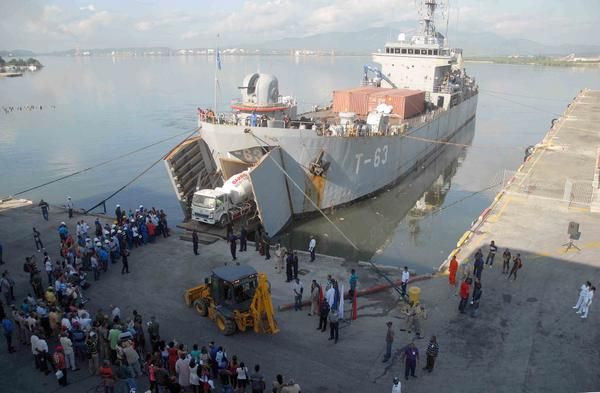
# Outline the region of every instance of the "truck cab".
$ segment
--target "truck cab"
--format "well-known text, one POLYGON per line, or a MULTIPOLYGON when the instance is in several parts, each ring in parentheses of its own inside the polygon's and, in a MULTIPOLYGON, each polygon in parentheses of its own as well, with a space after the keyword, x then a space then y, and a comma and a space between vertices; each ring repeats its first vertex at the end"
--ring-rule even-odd
POLYGON ((228 211, 232 206, 228 194, 218 189, 203 189, 194 193, 192 201, 192 219, 194 220, 213 225, 217 223, 224 225, 229 221, 228 211))

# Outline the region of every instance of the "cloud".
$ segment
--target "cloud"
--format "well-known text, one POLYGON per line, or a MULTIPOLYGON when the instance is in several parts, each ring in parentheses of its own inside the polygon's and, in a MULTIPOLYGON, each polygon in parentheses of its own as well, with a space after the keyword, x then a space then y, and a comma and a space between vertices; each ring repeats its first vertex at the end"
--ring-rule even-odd
POLYGON ((186 40, 187 40, 199 37, 200 36, 200 32, 190 30, 181 35, 181 39, 186 40))
POLYGON ((27 32, 38 34, 48 34, 55 35, 58 33, 55 28, 63 13, 62 9, 55 5, 47 5, 43 7, 40 15, 37 15, 27 21, 25 25, 25 28, 27 32))
POLYGON ((244 2, 242 7, 219 19, 218 23, 212 24, 209 29, 213 34, 221 32, 258 34, 264 38, 273 39, 297 35, 303 36, 336 31, 351 31, 383 26, 396 21, 416 18, 416 11, 411 3, 398 4, 397 0, 332 0, 328 1, 316 0, 302 2, 290 0, 270 0, 266 1, 250 0, 244 2))
MULTIPOLYGON (((112 8, 103 10, 89 0, 77 2, 60 0, 48 1, 0 1, 0 15, 10 15, 10 18, 0 18, 0 34, 2 45, 8 48, 20 47, 43 51, 72 48, 75 44, 92 47, 162 45, 177 48, 187 45, 208 46, 213 45, 214 37, 220 33, 223 45, 257 43, 291 37, 300 37, 322 33, 360 31, 375 27, 413 26, 418 18, 414 0, 240 0, 215 2, 201 1, 170 1, 168 7, 150 1, 122 2, 109 2, 112 8)), ((600 44, 600 26, 596 21, 600 8, 599 0, 537 0, 533 1, 513 0, 461 0, 459 10, 456 6, 457 2, 451 4, 449 29, 474 33, 491 32, 507 37, 527 38, 544 43, 580 42, 583 36, 588 44, 600 44), (574 6, 583 3, 587 6, 574 6)), ((438 14, 438 29, 444 32, 446 25, 438 14)))
POLYGON ((67 37, 73 37, 79 39, 85 39, 91 37, 96 32, 98 28, 109 25, 113 21, 113 17, 108 11, 90 11, 96 8, 92 5, 83 8, 92 12, 91 15, 82 18, 73 16, 69 14, 63 9, 55 5, 46 5, 42 10, 41 15, 31 18, 26 24, 26 30, 31 33, 47 35, 53 38, 59 39, 63 39, 67 37))
POLYGON ((57 27, 60 32, 71 36, 78 37, 82 36, 85 38, 94 34, 98 28, 109 25, 113 19, 112 15, 106 11, 99 11, 84 19, 74 21, 67 23, 61 24, 57 27))
POLYGON ((151 19, 147 19, 138 21, 134 25, 135 30, 142 32, 148 31, 163 27, 171 27, 179 25, 179 24, 188 22, 192 20, 192 16, 170 16, 166 17, 151 19))

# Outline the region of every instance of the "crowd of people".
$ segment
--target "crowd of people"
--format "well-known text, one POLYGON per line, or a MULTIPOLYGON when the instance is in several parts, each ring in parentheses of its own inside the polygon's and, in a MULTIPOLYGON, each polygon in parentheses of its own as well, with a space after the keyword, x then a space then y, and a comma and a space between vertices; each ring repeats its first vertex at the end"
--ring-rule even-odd
MULTIPOLYGON (((127 259, 131 250, 155 242, 159 236, 169 237, 169 229, 163 210, 140 208, 127 212, 117 205, 114 222, 103 224, 97 218, 92 229, 84 220, 78 220, 74 230, 62 221, 56 230, 60 240, 59 257, 55 261, 45 247, 40 231, 33 227, 34 248, 44 256, 39 267, 35 253, 27 258, 22 268, 29 274, 32 291, 18 305, 14 293, 14 282, 7 270, 3 273, 0 285, 8 311, 0 302, 0 317, 9 353, 15 352, 18 346, 31 352, 36 369, 47 375, 53 374, 60 386, 68 385, 71 373, 86 368, 89 374, 97 376, 99 385, 107 392, 123 391, 136 392, 140 384, 154 392, 214 392, 219 386, 223 392, 265 392, 268 384, 261 372, 260 365, 248 366, 235 355, 230 357, 224 348, 211 342, 201 346, 197 344, 190 345, 162 339, 159 321, 153 316, 146 322, 135 309, 129 317, 122 316, 119 306, 110 305, 106 312, 99 308, 95 313, 87 309, 88 299, 85 292, 90 286, 86 271, 91 271, 95 281, 121 259, 121 274, 130 272, 127 259)), ((275 393, 300 393, 300 386, 291 379, 285 381, 281 374, 271 384, 275 393)), ((44 202, 40 205, 44 219, 48 219, 48 206, 44 202)))
MULTIPOLYGON (((474 257, 473 270, 472 275, 469 271, 463 279, 459 289, 460 302, 458 308, 460 313, 466 313, 466 309, 470 306, 471 310, 471 314, 474 318, 478 315, 480 302, 483 291, 482 288, 482 276, 485 265, 492 269, 498 248, 492 239, 489 247, 487 256, 484 262, 482 249, 478 249, 474 257), (471 302, 468 301, 471 296, 471 302)), ((518 271, 524 266, 519 252, 514 257, 507 247, 502 254, 503 263, 502 270, 502 274, 508 274, 507 279, 511 279, 516 280, 518 271), (512 267, 509 265, 512 257, 512 267)), ((456 286, 456 276, 459 264, 455 256, 453 256, 448 266, 449 276, 449 282, 451 286, 456 286)))

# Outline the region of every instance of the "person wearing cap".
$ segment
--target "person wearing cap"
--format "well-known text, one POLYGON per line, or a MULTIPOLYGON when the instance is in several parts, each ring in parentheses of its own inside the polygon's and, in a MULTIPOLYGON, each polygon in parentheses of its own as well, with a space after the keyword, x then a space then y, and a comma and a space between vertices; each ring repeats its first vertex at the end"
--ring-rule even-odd
POLYGON ((391 357, 392 350, 392 346, 394 339, 393 322, 389 321, 385 324, 387 325, 386 342, 386 352, 384 356, 383 362, 387 362, 391 357))
POLYGON ((58 231, 61 242, 67 241, 66 240, 69 233, 68 229, 65 222, 63 222, 65 221, 61 222, 58 228, 58 231))
POLYGON ((73 204, 72 200, 70 196, 67 196, 66 206, 68 210, 68 215, 69 219, 73 217, 73 204))
POLYGON ((67 370, 64 351, 63 347, 60 345, 55 348, 55 351, 52 357, 54 365, 56 370, 56 374, 59 385, 64 386, 68 385, 67 378, 67 370))
POLYGON ((393 380, 392 393, 401 393, 401 386, 400 379, 397 377, 396 376, 393 380))

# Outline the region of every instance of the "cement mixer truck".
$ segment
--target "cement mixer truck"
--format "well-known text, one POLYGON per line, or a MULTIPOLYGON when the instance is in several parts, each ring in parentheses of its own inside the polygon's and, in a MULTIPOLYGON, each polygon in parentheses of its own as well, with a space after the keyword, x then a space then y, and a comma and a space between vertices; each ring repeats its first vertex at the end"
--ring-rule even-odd
POLYGON ((236 220, 256 210, 256 206, 253 200, 252 186, 248 171, 244 171, 233 176, 225 182, 223 186, 212 189, 203 189, 194 193, 192 201, 192 219, 198 221, 212 225, 217 224, 224 226, 228 223, 236 220))

